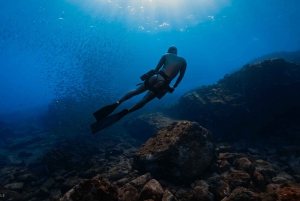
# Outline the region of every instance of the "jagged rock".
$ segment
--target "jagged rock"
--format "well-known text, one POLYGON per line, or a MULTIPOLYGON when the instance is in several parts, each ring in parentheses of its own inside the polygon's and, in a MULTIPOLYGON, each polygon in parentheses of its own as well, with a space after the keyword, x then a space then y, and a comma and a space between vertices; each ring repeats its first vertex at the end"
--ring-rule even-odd
POLYGON ((238 187, 231 193, 229 197, 228 197, 221 201, 261 201, 261 196, 253 192, 248 189, 242 187, 238 187))
POLYGON ((284 183, 288 181, 295 181, 294 178, 285 172, 280 172, 277 176, 272 178, 272 182, 275 183, 279 184, 284 183))
POLYGON ((130 184, 126 184, 124 187, 120 188, 118 192, 119 192, 119 198, 123 201, 137 201, 138 197, 138 190, 131 185, 130 184))
POLYGON ((130 181, 129 180, 128 178, 124 178, 119 180, 116 182, 117 187, 118 186, 123 186, 130 181))
POLYGON ((253 164, 255 168, 255 170, 259 172, 264 178, 264 180, 266 183, 267 184, 271 182, 272 182, 272 178, 276 175, 276 171, 275 171, 270 163, 263 160, 256 160, 253 164))
POLYGON ((225 152, 227 153, 220 153, 218 158, 221 160, 226 160, 231 164, 233 164, 236 156, 235 155, 234 153, 229 153, 225 152))
POLYGON ((170 191, 166 190, 165 191, 163 195, 162 201, 178 201, 170 191))
POLYGON ((161 201, 162 197, 164 193, 164 191, 161 185, 155 179, 151 179, 143 188, 140 193, 139 198, 138 196, 138 201, 143 201, 149 199, 153 199, 155 201, 161 201))
POLYGON ((266 189, 266 183, 263 176, 256 170, 255 170, 253 174, 253 181, 256 187, 262 191, 265 191, 266 189))
POLYGON ((280 184, 269 184, 267 187, 267 194, 264 195, 262 200, 265 201, 299 201, 300 199, 300 184, 298 184, 294 182, 285 182, 285 183, 278 185, 280 184))
POLYGON ((171 180, 177 182, 189 182, 193 181, 195 177, 202 175, 205 170, 213 163, 215 146, 212 141, 210 132, 196 123, 183 121, 173 123, 167 127, 157 132, 155 136, 149 139, 134 156, 133 164, 135 168, 143 172, 149 172, 159 179, 171 180))
POLYGON ((194 200, 197 201, 213 201, 214 199, 214 195, 208 191, 209 187, 209 185, 203 180, 201 180, 197 182, 197 184, 193 190, 194 196, 194 200))
POLYGON ((202 87, 192 90, 181 97, 178 104, 168 110, 177 110, 181 119, 186 119, 192 121, 196 121, 201 125, 213 132, 215 137, 226 138, 227 141, 234 141, 240 138, 254 137, 253 134, 258 133, 262 135, 283 136, 287 135, 297 137, 297 132, 288 132, 288 128, 292 126, 300 123, 300 119, 298 114, 300 98, 299 94, 300 82, 300 66, 293 63, 286 62, 282 59, 271 59, 262 62, 246 65, 238 71, 229 75, 225 75, 223 79, 219 80, 217 84, 202 87))
POLYGON ((116 187, 110 184, 107 180, 103 179, 100 180, 96 179, 89 179, 91 180, 86 180, 81 182, 66 193, 63 197, 58 200, 61 201, 70 201, 68 200, 77 201, 88 201, 97 200, 114 201, 118 201, 118 192, 116 187))
POLYGON ((221 179, 223 180, 230 186, 231 190, 235 189, 235 188, 240 186, 243 187, 247 188, 249 186, 251 178, 249 174, 246 172, 239 170, 232 170, 232 169, 227 172, 226 172, 221 175, 221 179))
POLYGON ((223 161, 222 159, 219 165, 219 169, 221 173, 225 172, 229 170, 231 166, 230 165, 227 161, 228 160, 223 159, 223 161))
POLYGON ((131 185, 140 191, 147 182, 150 181, 150 180, 152 177, 150 173, 146 173, 148 174, 145 174, 137 178, 130 182, 131 185))
POLYGON ((224 198, 230 192, 230 188, 228 184, 226 182, 222 181, 220 175, 216 174, 208 179, 207 178, 207 183, 209 186, 209 192, 210 192, 214 195, 215 199, 216 200, 220 200, 224 198))
POLYGON ((245 171, 246 172, 250 174, 252 174, 252 173, 254 169, 253 165, 252 164, 249 160, 248 158, 244 157, 237 159, 236 160, 234 164, 234 165, 236 168, 236 169, 245 171))
POLYGON ((153 113, 140 115, 124 124, 124 125, 126 129, 132 136, 134 138, 143 142, 147 141, 155 132, 167 126, 173 122, 174 120, 167 117, 162 113, 155 112, 157 113, 153 113))

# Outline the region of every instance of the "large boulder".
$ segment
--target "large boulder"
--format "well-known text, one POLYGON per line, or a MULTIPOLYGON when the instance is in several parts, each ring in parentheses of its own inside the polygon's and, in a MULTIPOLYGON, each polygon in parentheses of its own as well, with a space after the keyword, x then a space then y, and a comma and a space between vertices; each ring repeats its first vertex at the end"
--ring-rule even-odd
POLYGON ((215 156, 215 146, 212 140, 210 132, 196 123, 187 121, 179 121, 171 124, 165 128, 157 132, 154 137, 150 138, 140 149, 134 156, 133 166, 137 169, 143 172, 150 172, 157 178, 163 179, 176 182, 192 182, 198 177, 202 175, 205 170, 210 166, 215 156))
POLYGON ((154 133, 159 130, 167 126, 173 122, 174 120, 164 115, 163 113, 156 112, 154 113, 143 114, 136 117, 131 120, 127 121, 123 124, 128 132, 130 133, 132 137, 140 141, 145 142, 150 138, 151 138, 154 133))
POLYGON ((207 86, 203 86, 187 93, 180 98, 178 104, 168 110, 177 110, 181 119, 185 119, 197 122, 214 133, 214 137, 226 138, 226 141, 235 140, 238 138, 255 137, 252 133, 259 133, 263 135, 281 136, 288 135, 296 137, 299 132, 299 128, 300 118, 298 114, 300 98, 299 92, 300 84, 300 66, 293 63, 286 62, 282 59, 271 59, 253 64, 246 65, 237 72, 227 75, 216 84, 207 86))

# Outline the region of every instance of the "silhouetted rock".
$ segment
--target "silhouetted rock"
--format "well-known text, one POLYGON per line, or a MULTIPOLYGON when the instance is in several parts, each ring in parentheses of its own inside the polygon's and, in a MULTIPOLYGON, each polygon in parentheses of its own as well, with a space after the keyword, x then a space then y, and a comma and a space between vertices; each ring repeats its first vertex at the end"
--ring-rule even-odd
POLYGON ((178 121, 180 122, 175 122, 163 129, 157 132, 154 137, 150 138, 140 149, 134 156, 134 167, 143 172, 151 172, 158 180, 160 178, 177 182, 191 182, 196 178, 202 175, 212 163, 215 155, 215 146, 212 141, 210 132, 196 123, 185 121, 178 121))
POLYGON ((133 138, 137 139, 143 142, 147 141, 155 132, 167 126, 173 122, 174 120, 168 117, 161 113, 155 112, 157 113, 144 114, 140 115, 135 118, 124 123, 124 125, 127 131, 131 134, 133 138))

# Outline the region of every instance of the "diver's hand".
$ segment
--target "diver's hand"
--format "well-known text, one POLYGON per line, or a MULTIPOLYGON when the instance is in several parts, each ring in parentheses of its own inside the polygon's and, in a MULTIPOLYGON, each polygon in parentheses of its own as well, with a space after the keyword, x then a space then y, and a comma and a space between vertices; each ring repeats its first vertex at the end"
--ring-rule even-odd
POLYGON ((169 93, 173 93, 175 89, 175 87, 174 86, 170 87, 169 92, 169 93))

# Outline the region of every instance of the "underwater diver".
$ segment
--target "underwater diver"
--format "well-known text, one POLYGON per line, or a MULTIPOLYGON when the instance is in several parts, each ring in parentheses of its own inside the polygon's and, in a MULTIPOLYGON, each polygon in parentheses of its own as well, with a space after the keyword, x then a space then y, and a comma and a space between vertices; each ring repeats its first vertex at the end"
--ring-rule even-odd
POLYGON ((124 95, 120 100, 113 104, 105 106, 94 113, 93 114, 97 121, 91 125, 92 132, 93 134, 110 126, 118 121, 123 117, 128 114, 141 108, 147 103, 155 98, 161 99, 167 92, 172 93, 181 81, 185 73, 187 64, 185 59, 177 55, 177 48, 174 46, 170 46, 166 54, 163 55, 159 61, 155 69, 150 71, 142 76, 141 75, 141 80, 145 82, 139 84, 140 86, 124 95), (138 102, 130 109, 125 109, 118 113, 110 115, 121 103, 129 99, 146 91, 149 90, 147 94, 138 102), (173 79, 177 76, 178 72, 180 74, 177 79, 175 84, 171 88, 169 85, 173 79))

